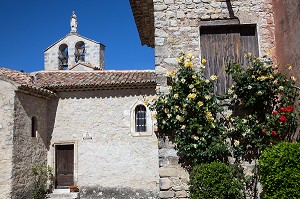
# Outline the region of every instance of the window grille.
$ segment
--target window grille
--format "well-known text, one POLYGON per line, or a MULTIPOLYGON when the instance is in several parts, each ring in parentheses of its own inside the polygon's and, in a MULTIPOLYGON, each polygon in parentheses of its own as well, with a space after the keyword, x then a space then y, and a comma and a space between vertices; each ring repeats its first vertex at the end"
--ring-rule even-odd
POLYGON ((135 131, 138 132, 146 132, 146 110, 145 106, 141 105, 138 105, 135 109, 135 131))

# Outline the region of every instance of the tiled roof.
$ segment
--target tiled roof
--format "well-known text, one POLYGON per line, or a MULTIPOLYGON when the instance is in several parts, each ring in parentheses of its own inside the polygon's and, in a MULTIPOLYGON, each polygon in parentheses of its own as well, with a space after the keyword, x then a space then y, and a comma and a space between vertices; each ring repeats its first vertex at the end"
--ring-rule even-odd
POLYGON ((29 93, 34 95, 41 96, 48 98, 55 97, 56 95, 55 93, 49 90, 37 87, 38 86, 35 86, 33 77, 26 73, 8 69, 6 68, 0 68, 0 78, 2 78, 10 80, 18 84, 18 92, 22 92, 29 93))
POLYGON ((154 48, 155 45, 154 40, 154 11, 153 0, 130 0, 130 3, 133 14, 139 34, 141 41, 142 45, 146 45, 150 47, 154 48))
POLYGON ((29 74, 23 72, 12 70, 5 68, 0 68, 0 77, 2 77, 13 81, 19 84, 21 84, 32 85, 33 83, 32 79, 29 75, 29 74))
POLYGON ((151 86, 156 86, 155 72, 152 70, 145 70, 115 71, 112 70, 108 71, 94 71, 90 72, 72 71, 44 71, 33 73, 36 85, 40 87, 52 90, 69 89, 88 88, 121 87, 151 86))
POLYGON ((10 80, 19 84, 18 89, 20 92, 33 93, 39 95, 44 95, 47 97, 51 97, 55 96, 55 91, 70 90, 78 90, 76 89, 85 90, 123 88, 135 88, 156 87, 156 80, 155 71, 151 70, 131 70, 117 71, 113 70, 107 71, 94 71, 90 72, 76 71, 41 71, 28 74, 23 72, 20 72, 4 68, 0 68, 0 77, 10 80))

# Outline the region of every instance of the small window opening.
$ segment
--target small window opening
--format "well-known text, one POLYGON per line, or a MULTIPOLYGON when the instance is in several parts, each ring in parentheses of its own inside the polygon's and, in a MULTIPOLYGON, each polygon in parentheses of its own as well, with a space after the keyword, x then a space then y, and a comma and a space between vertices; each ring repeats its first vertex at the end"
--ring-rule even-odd
POLYGON ((67 70, 68 68, 68 46, 65 44, 61 44, 59 47, 59 53, 58 57, 59 61, 59 67, 58 65, 59 70, 67 70))
POLYGON ((146 128, 147 124, 146 126, 146 110, 145 106, 141 105, 138 105, 135 109, 135 128, 136 132, 146 132, 147 129, 146 128))
POLYGON ((84 63, 85 59, 85 43, 82 41, 80 41, 76 43, 75 48, 75 62, 77 63, 79 61, 83 61, 84 63))
POLYGON ((37 119, 34 115, 31 120, 31 126, 32 124, 31 129, 31 137, 37 137, 37 119))

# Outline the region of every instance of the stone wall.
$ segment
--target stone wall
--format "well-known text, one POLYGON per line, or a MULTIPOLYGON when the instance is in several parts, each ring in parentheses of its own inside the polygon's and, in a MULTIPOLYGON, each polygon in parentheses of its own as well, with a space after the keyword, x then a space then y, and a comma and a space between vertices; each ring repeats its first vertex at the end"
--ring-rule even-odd
POLYGON ((168 137, 159 139, 159 163, 160 169, 159 167, 160 183, 160 195, 159 193, 160 198, 189 198, 189 188, 188 184, 189 178, 189 174, 187 170, 180 164, 180 160, 177 154, 177 152, 174 148, 174 144, 170 141, 168 137))
POLYGON ((49 122, 54 124, 51 136, 51 148, 49 152, 48 161, 53 167, 55 163, 54 160, 55 153, 54 146, 57 144, 74 144, 75 162, 75 167, 74 171, 75 179, 75 183, 79 188, 81 192, 81 198, 157 198, 159 178, 158 175, 158 141, 153 131, 150 135, 133 136, 131 131, 130 125, 132 117, 131 112, 135 104, 144 103, 144 96, 151 96, 155 95, 155 88, 150 89, 132 89, 116 90, 73 92, 63 92, 59 93, 59 102, 52 102, 51 109, 55 111, 49 113, 54 120, 49 122))
MULTIPOLYGON (((231 0, 229 4, 224 0, 153 0, 154 4, 155 47, 155 61, 158 78, 158 83, 161 84, 161 91, 166 91, 164 74, 176 67, 176 59, 180 52, 189 52, 194 54, 197 59, 200 55, 199 26, 201 26, 201 21, 204 20, 229 19, 234 17, 238 18, 241 24, 257 24, 260 52, 261 56, 265 51, 269 51, 273 52, 274 48, 274 23, 270 0, 242 0, 244 1, 231 0)), ((194 61, 199 62, 199 58, 194 61)))
POLYGON ((0 198, 11 198, 12 190, 12 157, 13 139, 14 117, 14 101, 15 93, 14 91, 16 87, 11 83, 0 79, 0 88, 1 86, 0 93, 0 162, 0 198))
POLYGON ((59 64, 58 56, 59 54, 59 46, 62 44, 67 44, 68 48, 68 55, 69 57, 68 62, 68 66, 69 68, 74 65, 76 64, 75 59, 75 46, 77 42, 82 41, 85 43, 85 62, 89 63, 94 67, 100 68, 103 69, 104 67, 104 52, 105 48, 104 45, 103 45, 92 40, 88 39, 76 34, 70 34, 65 37, 44 51, 44 66, 45 70, 58 70, 59 64))
MULTIPOLYGON (((300 39, 299 35, 300 29, 300 0, 284 0, 286 1, 278 0, 273 0, 273 6, 275 18, 275 27, 276 49, 276 56, 279 63, 281 67, 285 67, 288 63, 293 66, 293 70, 289 71, 289 75, 293 75, 300 81, 300 75, 299 71, 300 63, 300 39)), ((299 81, 297 81, 297 85, 300 86, 299 81)))
MULTIPOLYGON (((153 0, 154 6, 155 47, 155 60, 157 77, 159 90, 162 92, 167 92, 165 73, 177 68, 176 59, 180 52, 189 52, 195 55, 195 64, 199 63, 201 57, 200 40, 200 28, 202 21, 228 19, 237 18, 241 24, 257 24, 258 39, 260 55, 265 54, 265 50, 274 54, 274 23, 270 0, 242 0, 244 1, 232 0, 228 1, 222 0, 153 0)), ((159 149, 160 161, 160 198, 189 198, 187 182, 188 182, 188 173, 178 162, 178 156, 173 144, 169 141, 162 141, 159 149)))
POLYGON ((47 161, 47 148, 49 148, 49 144, 47 132, 47 101, 44 99, 36 97, 21 93, 17 93, 15 100, 15 123, 14 136, 13 159, 13 171, 12 175, 13 179, 13 198, 30 198, 30 196, 33 186, 34 179, 32 173, 32 167, 36 165, 40 165, 42 164, 46 165, 47 161), (32 118, 34 115, 37 119, 37 137, 31 137, 32 125, 32 118))

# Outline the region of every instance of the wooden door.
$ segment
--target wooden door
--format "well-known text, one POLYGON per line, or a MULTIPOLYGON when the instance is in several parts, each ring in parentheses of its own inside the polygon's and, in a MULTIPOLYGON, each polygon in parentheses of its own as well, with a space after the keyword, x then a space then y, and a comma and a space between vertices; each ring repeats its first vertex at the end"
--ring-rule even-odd
POLYGON ((207 59, 207 66, 204 71, 204 75, 208 78, 212 75, 216 75, 219 77, 215 85, 215 90, 216 94, 224 94, 232 83, 232 80, 230 76, 226 75, 225 68, 228 63, 237 63, 246 64, 245 53, 250 52, 254 55, 258 56, 258 43, 256 29, 256 25, 223 25, 221 26, 204 26, 200 28, 201 57, 207 59))
POLYGON ((74 185, 74 145, 56 145, 56 162, 55 160, 56 166, 56 188, 64 188, 69 186, 74 185))

